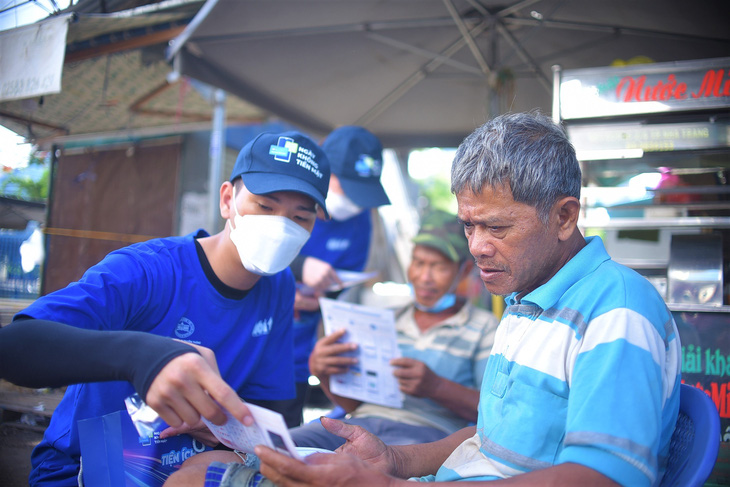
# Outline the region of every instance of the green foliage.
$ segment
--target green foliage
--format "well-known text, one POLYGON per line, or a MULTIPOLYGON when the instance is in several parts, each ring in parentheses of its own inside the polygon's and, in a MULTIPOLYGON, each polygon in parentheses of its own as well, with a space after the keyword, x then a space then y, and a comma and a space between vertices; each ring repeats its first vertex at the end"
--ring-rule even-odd
POLYGON ((33 170, 27 170, 26 168, 14 169, 5 177, 0 182, 0 195, 13 197, 19 199, 29 201, 41 201, 47 199, 49 188, 50 169, 47 161, 38 153, 32 153, 28 162, 28 168, 33 170), (33 168, 39 166, 43 167, 39 174, 38 170, 33 168))
POLYGON ((416 181, 419 187, 421 195, 427 199, 429 203, 428 207, 432 209, 439 209, 450 213, 455 214, 457 210, 457 205, 455 196, 450 192, 450 181, 439 177, 425 179, 416 181))
POLYGON ((37 201, 46 199, 48 195, 48 188, 49 170, 45 169, 42 178, 35 182, 30 176, 24 176, 12 175, 3 180, 0 184, 0 193, 7 196, 12 196, 29 201, 37 201))
POLYGON ((42 153, 34 152, 30 153, 30 158, 27 165, 32 166, 36 165, 40 166, 47 166, 47 162, 46 158, 42 156, 42 153))

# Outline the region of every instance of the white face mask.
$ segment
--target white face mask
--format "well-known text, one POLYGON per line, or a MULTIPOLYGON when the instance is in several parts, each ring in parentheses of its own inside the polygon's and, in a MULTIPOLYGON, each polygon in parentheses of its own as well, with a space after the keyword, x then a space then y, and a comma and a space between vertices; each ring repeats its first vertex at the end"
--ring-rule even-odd
POLYGON ((290 265, 310 236, 309 232, 288 218, 274 215, 239 215, 235 203, 235 188, 233 195, 235 229, 228 220, 230 231, 230 237, 237 249, 243 266, 249 271, 258 275, 267 276, 280 272, 290 265))
POLYGON ((325 205, 331 218, 338 221, 343 221, 360 214, 364 209, 358 206, 343 194, 336 193, 332 191, 329 191, 325 201, 325 205))

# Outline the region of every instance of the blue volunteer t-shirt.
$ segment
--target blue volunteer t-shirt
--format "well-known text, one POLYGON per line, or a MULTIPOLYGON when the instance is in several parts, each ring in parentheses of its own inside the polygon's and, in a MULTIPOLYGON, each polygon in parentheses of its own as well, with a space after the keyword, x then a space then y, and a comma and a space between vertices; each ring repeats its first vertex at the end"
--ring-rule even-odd
MULTIPOLYGON (((214 350, 222 377, 245 399, 279 400, 295 397, 292 359, 293 346, 291 331, 295 284, 289 269, 270 277, 262 277, 242 299, 225 298, 208 279, 197 254, 194 238, 208 236, 203 230, 194 235, 151 240, 115 251, 87 271, 81 279, 58 291, 40 298, 19 314, 38 319, 48 319, 87 329, 144 331, 201 345, 214 350)), ((128 382, 106 382, 70 386, 56 410, 41 442, 32 454, 31 483, 43 481, 43 485, 75 485, 80 453, 77 421, 125 409, 124 399, 135 391, 128 382)))
MULTIPOLYGON (((366 210, 358 215, 344 221, 330 220, 317 220, 310 238, 300 252, 301 256, 311 256, 327 262, 337 269, 352 271, 362 271, 366 265, 369 249, 372 225, 370 211, 366 210)), ((295 373, 297 382, 306 382, 310 374, 308 366, 308 360, 315 343, 317 327, 321 318, 320 311, 312 312, 301 311, 294 323, 294 341, 295 373)))

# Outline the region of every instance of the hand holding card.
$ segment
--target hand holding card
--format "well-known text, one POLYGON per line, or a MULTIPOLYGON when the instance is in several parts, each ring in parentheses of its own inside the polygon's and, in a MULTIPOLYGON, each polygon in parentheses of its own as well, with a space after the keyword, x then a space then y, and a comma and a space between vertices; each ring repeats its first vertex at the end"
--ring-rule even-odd
POLYGON ((255 445, 262 444, 297 459, 301 459, 291 438, 287 427, 281 414, 249 403, 247 405, 254 419, 254 424, 250 426, 245 426, 226 411, 227 419, 226 423, 220 426, 214 424, 203 418, 204 422, 215 436, 225 445, 236 450, 253 454, 255 445))

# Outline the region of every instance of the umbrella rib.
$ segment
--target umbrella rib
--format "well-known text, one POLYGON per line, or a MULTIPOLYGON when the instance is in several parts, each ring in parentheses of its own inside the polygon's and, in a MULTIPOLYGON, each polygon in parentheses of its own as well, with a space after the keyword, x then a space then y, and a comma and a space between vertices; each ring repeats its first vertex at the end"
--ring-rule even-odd
MULTIPOLYGON (((291 28, 287 29, 244 32, 224 34, 198 35, 191 39, 187 39, 186 42, 193 42, 201 44, 223 43, 244 40, 256 40, 279 39, 289 37, 303 37, 324 34, 336 34, 354 32, 368 32, 401 29, 419 29, 431 27, 449 27, 453 25, 453 19, 444 17, 406 21, 379 21, 317 26, 313 27, 291 28)), ((180 42, 174 43, 179 46, 180 42)))
MULTIPOLYGON (((461 49, 462 49, 466 42, 462 35, 458 40, 448 47, 436 58, 427 63, 417 71, 412 74, 354 122, 355 125, 359 125, 366 126, 391 106, 415 85, 436 69, 443 64, 442 59, 449 58, 461 49)), ((482 22, 470 31, 470 35, 478 35, 486 29, 490 25, 486 22, 482 22)))
MULTIPOLYGON (((552 88, 549 80, 540 69, 538 64, 534 61, 521 45, 509 32, 506 28, 502 20, 519 10, 539 2, 539 0, 524 0, 493 14, 480 7, 477 3, 472 0, 467 0, 471 4, 486 18, 493 19, 496 31, 505 38, 512 47, 535 74, 538 80, 550 93, 552 88)), ((473 45, 472 52, 479 50, 470 35, 471 42, 470 47, 473 45)), ((452 0, 443 0, 448 5, 452 0)), ((457 25, 462 32, 462 29, 457 20, 457 25)), ((454 11, 450 10, 454 17, 454 11)), ((482 53, 479 53, 480 58, 482 53)))
POLYGON ((497 31, 502 35, 517 53, 529 66, 533 70, 537 77, 537 79, 544 88, 550 93, 552 92, 552 87, 550 82, 532 58, 506 28, 500 20, 496 26, 497 31))
MULTIPOLYGON (((530 6, 541 1, 542 0, 523 0, 525 1, 515 3, 515 4, 500 11, 495 14, 497 17, 502 18, 506 17, 522 9, 530 6)), ((468 0, 471 4, 473 0, 468 0)))
POLYGON ((438 60, 447 65, 469 73, 481 75, 483 74, 481 70, 474 67, 447 57, 442 54, 420 48, 412 45, 381 34, 369 33, 368 38, 389 46, 398 48, 429 59, 438 60))
POLYGON ((480 68, 485 75, 489 75, 491 73, 491 69, 487 63, 460 15, 453 4, 452 0, 442 0, 453 19, 462 37, 467 45, 480 68))

